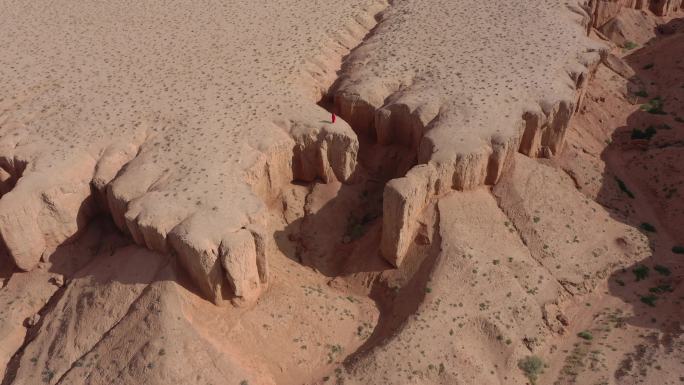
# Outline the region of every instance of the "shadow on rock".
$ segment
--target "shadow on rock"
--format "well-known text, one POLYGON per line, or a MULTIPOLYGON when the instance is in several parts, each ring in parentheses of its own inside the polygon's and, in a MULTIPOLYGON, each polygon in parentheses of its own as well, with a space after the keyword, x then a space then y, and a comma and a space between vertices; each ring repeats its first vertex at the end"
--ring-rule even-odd
POLYGON ((645 259, 611 274, 608 284, 610 294, 632 305, 635 314, 624 321, 634 326, 659 330, 667 335, 679 335, 682 331, 680 322, 684 315, 681 300, 684 296, 684 231, 684 110, 684 58, 673 52, 684 52, 684 19, 678 19, 658 27, 659 38, 624 59, 636 74, 630 81, 628 93, 632 103, 640 105, 640 109, 630 115, 625 125, 615 128, 609 144, 600 155, 607 166, 597 200, 609 210, 613 218, 638 229, 648 237, 651 255, 645 259))

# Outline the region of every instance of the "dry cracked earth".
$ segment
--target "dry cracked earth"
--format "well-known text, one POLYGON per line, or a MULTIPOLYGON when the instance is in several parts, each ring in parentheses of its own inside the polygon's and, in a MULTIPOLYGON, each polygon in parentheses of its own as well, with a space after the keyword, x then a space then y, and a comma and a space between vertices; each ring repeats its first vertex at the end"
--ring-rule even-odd
POLYGON ((684 384, 684 11, 682 0, 294 0, 264 1, 114 0, 0 0, 0 381, 1 385, 161 384, 235 385, 500 384, 684 384))

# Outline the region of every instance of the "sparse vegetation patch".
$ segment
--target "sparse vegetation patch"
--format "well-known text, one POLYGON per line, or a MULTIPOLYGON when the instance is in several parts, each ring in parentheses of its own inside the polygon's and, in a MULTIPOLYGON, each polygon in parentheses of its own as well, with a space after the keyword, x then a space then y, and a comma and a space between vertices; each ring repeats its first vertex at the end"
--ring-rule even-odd
POLYGON ((624 49, 628 50, 632 50, 638 47, 638 44, 635 43, 631 41, 626 41, 623 46, 624 49))
POLYGON ((542 359, 535 355, 531 355, 533 356, 528 356, 518 362, 518 366, 524 373, 533 385, 536 384, 536 380, 538 379, 539 375, 543 373, 544 365, 542 359))
POLYGON ((664 110, 663 109, 664 105, 663 101, 660 97, 656 97, 652 99, 647 103, 641 106, 641 109, 651 114, 662 115, 666 114, 664 110))

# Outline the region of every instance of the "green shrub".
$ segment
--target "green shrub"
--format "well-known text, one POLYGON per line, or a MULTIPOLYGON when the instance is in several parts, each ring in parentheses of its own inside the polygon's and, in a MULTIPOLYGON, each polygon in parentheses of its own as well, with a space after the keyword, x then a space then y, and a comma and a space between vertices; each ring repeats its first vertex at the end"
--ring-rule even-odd
POLYGON ((648 97, 648 93, 644 90, 640 90, 636 92, 635 91, 634 95, 640 97, 648 97))
POLYGON ((663 284, 656 287, 653 287, 648 290, 652 293, 660 294, 669 292, 673 292, 675 290, 668 284, 663 284))
POLYGON ((636 281, 640 281, 648 277, 649 273, 649 269, 647 266, 643 265, 639 265, 632 270, 635 276, 636 280, 636 281))
POLYGON ((593 335, 588 331, 585 330, 577 334, 577 336, 581 338, 589 341, 593 339, 593 335))
POLYGON ((633 199, 635 198, 634 194, 630 191, 626 185, 621 179, 617 178, 616 179, 616 180, 621 191, 622 191, 629 197, 633 199))
POLYGON ((360 220, 354 216, 350 215, 347 220, 347 226, 345 234, 347 236, 352 240, 356 240, 360 238, 364 235, 366 231, 366 227, 363 219, 360 220))
POLYGON ((643 69, 648 70, 652 69, 654 66, 653 62, 648 64, 643 67, 643 69))
POLYGON ((678 254, 684 254, 684 246, 681 246, 677 245, 672 248, 672 252, 678 254))
POLYGON ((624 49, 629 50, 635 49, 639 45, 631 41, 626 41, 623 46, 624 49))
POLYGON ((652 225, 649 223, 645 222, 640 225, 640 227, 641 229, 648 232, 652 232, 654 233, 656 232, 656 228, 652 225))
POLYGON ((655 303, 658 298, 657 296, 653 295, 646 295, 648 296, 643 296, 639 299, 644 303, 651 307, 655 307, 656 305, 656 303, 655 303))
POLYGON ((668 276, 672 273, 671 272, 667 267, 660 265, 655 265, 654 268, 655 271, 664 276, 668 276))
POLYGON ((650 126, 643 131, 639 129, 635 128, 632 130, 631 137, 632 140, 642 139, 649 140, 655 135, 657 131, 656 130, 653 126, 650 126))
POLYGON ((664 104, 663 103, 662 99, 660 97, 656 97, 652 99, 647 103, 641 106, 641 109, 651 114, 664 115, 666 114, 663 109, 664 104))
POLYGON ((535 384, 538 377, 543 371, 544 365, 542 359, 535 355, 532 355, 518 361, 518 366, 529 380, 533 384, 535 384))

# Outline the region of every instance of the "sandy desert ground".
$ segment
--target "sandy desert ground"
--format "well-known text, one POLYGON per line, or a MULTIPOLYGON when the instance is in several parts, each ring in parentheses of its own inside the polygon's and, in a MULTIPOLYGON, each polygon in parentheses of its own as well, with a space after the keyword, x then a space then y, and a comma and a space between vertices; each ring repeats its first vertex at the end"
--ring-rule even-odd
POLYGON ((436 0, 128 1, 62 0, 44 1, 0 0, 0 381, 1 385, 156 384, 359 384, 680 384, 684 382, 684 231, 684 11, 681 0, 436 0))

